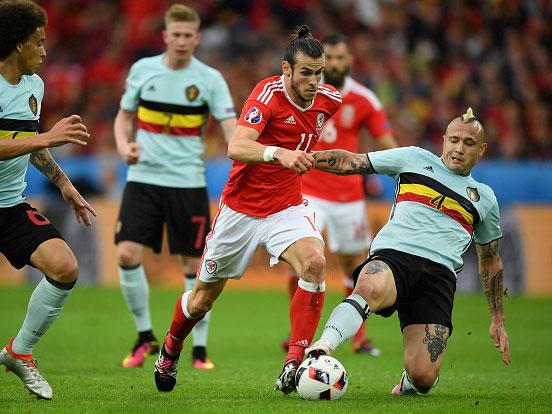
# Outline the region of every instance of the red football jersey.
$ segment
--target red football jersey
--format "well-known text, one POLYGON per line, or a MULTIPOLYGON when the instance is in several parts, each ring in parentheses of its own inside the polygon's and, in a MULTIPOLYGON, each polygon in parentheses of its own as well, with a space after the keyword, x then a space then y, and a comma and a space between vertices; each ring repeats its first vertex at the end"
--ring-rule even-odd
MULTIPOLYGON (((350 77, 346 77, 342 92, 343 104, 339 110, 326 124, 315 150, 344 149, 353 152, 358 152, 360 128, 365 127, 375 140, 392 131, 390 125, 380 101, 372 91, 350 77)), ((337 202, 348 202, 361 200, 364 198, 363 177, 359 175, 340 176, 316 170, 312 170, 303 176, 303 193, 322 199, 337 202)))
MULTIPOLYGON (((268 146, 277 146, 292 150, 311 151, 318 140, 326 121, 340 108, 341 98, 336 89, 328 85, 320 84, 312 104, 307 108, 302 108, 292 101, 284 87, 284 75, 267 78, 256 85, 245 104, 237 124, 256 129, 260 134, 258 142, 268 146)), ((303 200, 301 186, 301 176, 294 171, 286 168, 277 162, 253 164, 234 161, 232 169, 222 195, 222 201, 234 210, 251 216, 264 217, 282 210, 290 206, 299 205, 303 200)))

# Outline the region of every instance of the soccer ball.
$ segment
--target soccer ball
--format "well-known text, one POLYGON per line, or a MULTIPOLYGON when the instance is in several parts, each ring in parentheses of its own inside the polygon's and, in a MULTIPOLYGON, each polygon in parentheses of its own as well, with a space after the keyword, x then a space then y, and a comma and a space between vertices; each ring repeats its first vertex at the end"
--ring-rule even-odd
POLYGON ((333 400, 341 398, 346 392, 348 384, 348 380, 346 371, 342 364, 334 358, 326 355, 322 355, 318 357, 311 357, 307 359, 299 366, 296 376, 296 388, 298 393, 303 399, 312 400, 333 400))

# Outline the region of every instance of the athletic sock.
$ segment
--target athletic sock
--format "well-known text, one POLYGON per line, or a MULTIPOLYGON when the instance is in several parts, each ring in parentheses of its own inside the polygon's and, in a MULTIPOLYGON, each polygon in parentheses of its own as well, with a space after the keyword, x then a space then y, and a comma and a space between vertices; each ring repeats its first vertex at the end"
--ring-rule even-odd
MULTIPOLYGON (((357 332, 354 334, 353 338, 353 342, 362 342, 367 339, 366 338, 365 331, 366 321, 364 321, 361 325, 357 332)), ((345 291, 345 297, 349 297, 353 293, 354 287, 352 287, 353 282, 352 278, 347 278, 346 282, 345 291), (351 285, 350 287, 348 283, 352 284, 351 285)))
POLYGON ((157 341, 157 339, 154 335, 151 329, 146 331, 138 332, 139 337, 139 341, 140 343, 149 342, 153 342, 157 341))
POLYGON ((417 393, 427 394, 428 392, 438 384, 439 380, 439 376, 437 376, 437 377, 430 389, 424 392, 417 389, 414 384, 407 371, 405 369, 401 385, 401 394, 406 395, 417 393))
POLYGON ((141 264, 132 268, 124 268, 119 265, 119 277, 121 289, 126 302, 134 320, 138 332, 144 332, 152 329, 149 305, 149 288, 143 266, 141 264))
POLYGON ((290 301, 292 301, 295 293, 297 289, 300 278, 298 276, 292 268, 289 269, 288 288, 288 293, 290 301))
POLYGON ((192 351, 192 358, 195 359, 199 359, 204 362, 207 356, 206 349, 206 347, 200 346, 193 346, 192 351))
POLYGON ((11 346, 12 351, 17 354, 32 354, 34 346, 46 332, 50 326, 59 316, 75 283, 76 282, 64 283, 56 281, 45 276, 38 284, 31 295, 29 302, 26 316, 21 328, 11 346))
POLYGON ((324 328, 321 339, 327 342, 332 350, 336 349, 342 342, 352 337, 357 332, 359 328, 370 313, 370 309, 367 303, 360 295, 352 294, 337 306, 332 312, 324 328))
MULTIPOLYGON (((206 347, 207 345, 209 326, 211 311, 209 311, 194 327, 192 331, 193 347, 206 347)), ((185 274, 185 290, 188 291, 192 290, 194 286, 197 279, 195 273, 185 274)))
POLYGON ((303 360, 305 350, 311 342, 317 328, 320 318, 324 302, 325 292, 325 281, 319 284, 307 282, 299 278, 298 285, 290 306, 290 312, 291 330, 289 346, 289 350, 286 359, 286 363, 292 360, 300 362, 303 360))
POLYGON ((170 356, 177 356, 180 352, 183 346, 183 341, 189 334, 193 328, 204 316, 194 319, 191 318, 187 310, 187 301, 191 291, 187 291, 179 297, 176 303, 172 322, 168 333, 165 339, 165 348, 170 356))

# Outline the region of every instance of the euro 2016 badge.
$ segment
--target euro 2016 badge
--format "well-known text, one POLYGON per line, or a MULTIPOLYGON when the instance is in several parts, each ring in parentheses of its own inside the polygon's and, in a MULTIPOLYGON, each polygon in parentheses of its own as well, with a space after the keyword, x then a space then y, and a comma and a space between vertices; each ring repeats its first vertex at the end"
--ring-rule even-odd
POLYGON ((317 130, 321 130, 323 128, 325 120, 325 116, 323 113, 319 113, 317 116, 316 123, 316 128, 317 130))
POLYGON ((189 85, 185 90, 186 96, 189 102, 190 101, 191 102, 195 100, 199 95, 199 89, 194 85, 189 85))
POLYGON ((258 124, 262 119, 262 113, 260 109, 256 107, 251 107, 247 112, 244 117, 245 121, 251 124, 258 124))
POLYGON ((28 100, 29 106, 31 110, 34 115, 37 115, 38 107, 38 105, 36 97, 33 95, 31 95, 28 100))

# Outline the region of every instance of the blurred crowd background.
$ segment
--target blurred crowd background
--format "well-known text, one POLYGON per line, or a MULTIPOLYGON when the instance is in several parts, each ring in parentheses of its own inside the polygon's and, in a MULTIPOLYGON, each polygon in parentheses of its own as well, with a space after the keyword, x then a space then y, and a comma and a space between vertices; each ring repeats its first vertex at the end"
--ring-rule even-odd
MULTIPOLYGON (((220 70, 229 84, 238 112, 256 82, 268 76, 280 73, 283 47, 288 43, 290 29, 301 23, 309 24, 318 38, 339 31, 349 36, 355 58, 352 75, 375 91, 384 104, 400 145, 418 145, 439 153, 443 130, 449 120, 471 106, 484 123, 489 143, 488 158, 513 160, 552 160, 552 0, 473 1, 327 0, 233 0, 227 1, 197 0, 183 2, 195 8, 202 18, 202 39, 196 55, 202 60, 220 70)), ((173 1, 157 0, 43 0, 38 2, 48 11, 47 45, 48 57, 41 73, 46 85, 46 95, 43 103, 42 128, 47 129, 63 116, 73 113, 80 113, 93 134, 90 145, 84 149, 66 146, 62 151, 77 151, 87 154, 115 155, 112 127, 129 67, 137 59, 162 52, 163 13, 173 1)), ((225 146, 217 129, 209 125, 207 132, 207 156, 225 155, 225 146)))

